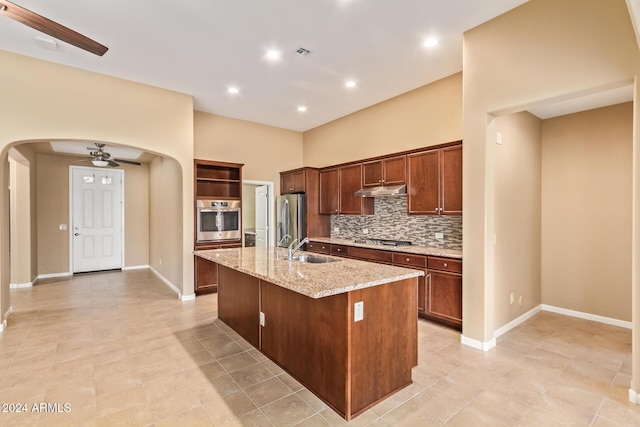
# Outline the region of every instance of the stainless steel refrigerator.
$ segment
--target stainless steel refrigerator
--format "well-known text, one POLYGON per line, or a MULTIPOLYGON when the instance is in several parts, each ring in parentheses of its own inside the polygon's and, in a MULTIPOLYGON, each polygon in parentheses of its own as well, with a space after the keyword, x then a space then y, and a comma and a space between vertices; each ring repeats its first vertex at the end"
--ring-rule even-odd
POLYGON ((305 210, 305 194, 287 194, 276 197, 276 209, 277 245, 283 247, 288 247, 294 240, 298 239, 298 242, 306 237, 305 210))

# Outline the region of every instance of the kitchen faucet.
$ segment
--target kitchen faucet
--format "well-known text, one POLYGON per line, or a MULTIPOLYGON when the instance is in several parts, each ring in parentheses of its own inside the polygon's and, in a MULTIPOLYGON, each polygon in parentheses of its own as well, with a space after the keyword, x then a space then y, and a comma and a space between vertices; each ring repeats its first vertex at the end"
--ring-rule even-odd
POLYGON ((288 238, 292 238, 291 237, 289 234, 285 234, 278 242, 277 246, 281 246, 279 245, 288 238))
POLYGON ((294 248, 293 246, 296 241, 298 241, 298 239, 294 239, 294 240, 288 248, 288 259, 291 260, 296 251, 298 251, 304 244, 309 242, 309 238, 305 237, 302 241, 300 241, 298 245, 294 248))

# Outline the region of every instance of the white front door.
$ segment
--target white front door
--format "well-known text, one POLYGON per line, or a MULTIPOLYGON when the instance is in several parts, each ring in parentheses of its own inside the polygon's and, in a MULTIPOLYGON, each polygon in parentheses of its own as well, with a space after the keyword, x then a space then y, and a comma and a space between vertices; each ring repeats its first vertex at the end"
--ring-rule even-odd
POLYGON ((122 170, 99 168, 71 167, 72 221, 71 219, 73 273, 105 270, 122 268, 122 229, 123 207, 123 180, 124 174, 122 170))
POLYGON ((268 185, 264 185, 255 188, 255 243, 256 247, 261 247, 268 246, 268 205, 269 195, 268 191, 269 187, 268 185))

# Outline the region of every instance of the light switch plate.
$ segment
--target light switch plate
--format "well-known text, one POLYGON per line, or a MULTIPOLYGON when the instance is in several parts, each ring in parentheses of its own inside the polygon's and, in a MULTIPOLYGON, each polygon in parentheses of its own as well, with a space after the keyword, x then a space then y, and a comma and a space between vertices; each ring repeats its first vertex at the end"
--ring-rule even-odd
POLYGON ((362 321, 364 316, 363 301, 359 301, 354 304, 354 322, 362 321))

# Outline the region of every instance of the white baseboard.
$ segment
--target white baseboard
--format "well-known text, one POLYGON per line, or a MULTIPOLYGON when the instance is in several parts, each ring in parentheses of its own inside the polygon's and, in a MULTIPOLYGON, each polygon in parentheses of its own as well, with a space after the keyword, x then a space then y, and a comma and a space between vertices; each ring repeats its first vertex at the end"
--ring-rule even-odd
POLYGON ((601 316, 558 307, 542 304, 541 306, 543 311, 547 311, 565 315, 598 322, 629 329, 632 329, 632 322, 601 316))
POLYGON ((36 277, 36 281, 38 280, 51 278, 64 277, 72 276, 73 274, 70 272, 62 272, 58 273, 40 274, 36 277))
POLYGON ((12 306, 10 306, 6 313, 5 313, 1 322, 0 323, 0 332, 4 331, 7 327, 7 320, 10 315, 13 311, 13 310, 12 306))
POLYGON ((461 335, 461 343, 468 346, 484 351, 488 351, 496 346, 496 340, 494 336, 490 341, 484 342, 472 339, 461 335))
POLYGON ((187 301, 193 299, 195 299, 195 294, 192 295, 194 296, 189 295, 183 296, 180 290, 170 281, 166 278, 158 271, 154 268, 154 267, 150 266, 148 268, 162 281, 168 286, 175 292, 178 294, 178 298, 182 301, 187 301))
POLYGON ((639 405, 640 403, 640 395, 630 388, 629 391, 629 401, 634 404, 639 405))
POLYGON ((33 287, 33 282, 27 282, 25 283, 17 283, 19 284, 11 283, 10 285, 10 289, 29 288, 33 287))
POLYGON ((127 266, 122 268, 121 270, 125 271, 132 270, 146 269, 151 268, 149 265, 137 265, 135 266, 127 266))
POLYGON ((534 308, 523 314, 517 318, 497 329, 494 333, 494 337, 498 337, 504 334, 510 330, 525 322, 526 321, 542 310, 542 305, 539 305, 534 308))

